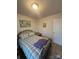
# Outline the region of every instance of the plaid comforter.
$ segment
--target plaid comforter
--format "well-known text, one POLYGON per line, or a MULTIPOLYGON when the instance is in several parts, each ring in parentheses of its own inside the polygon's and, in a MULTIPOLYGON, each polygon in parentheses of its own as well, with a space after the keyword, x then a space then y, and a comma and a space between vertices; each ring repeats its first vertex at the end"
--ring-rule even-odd
MULTIPOLYGON (((26 57, 28 58, 26 59, 43 59, 44 56, 49 46, 50 40, 48 42, 44 47, 40 49, 33 46, 35 45, 31 44, 34 42, 32 41, 31 43, 31 40, 33 40, 33 37, 29 39, 19 39, 19 45, 20 45, 24 52, 26 57)), ((37 36, 36 35, 36 37, 37 37, 37 36)))

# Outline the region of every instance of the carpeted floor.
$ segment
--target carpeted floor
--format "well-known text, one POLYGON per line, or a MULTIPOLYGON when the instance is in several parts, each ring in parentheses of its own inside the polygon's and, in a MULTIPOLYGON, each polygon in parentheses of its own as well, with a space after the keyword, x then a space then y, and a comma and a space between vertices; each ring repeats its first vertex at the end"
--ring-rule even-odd
POLYGON ((58 45, 53 43, 49 50, 48 51, 46 58, 47 59, 62 59, 62 47, 58 45))
MULTIPOLYGON (((47 55, 45 59, 62 59, 62 47, 58 45, 53 43, 49 49, 47 55)), ((24 54, 21 48, 19 48, 20 59, 27 59, 24 54)))

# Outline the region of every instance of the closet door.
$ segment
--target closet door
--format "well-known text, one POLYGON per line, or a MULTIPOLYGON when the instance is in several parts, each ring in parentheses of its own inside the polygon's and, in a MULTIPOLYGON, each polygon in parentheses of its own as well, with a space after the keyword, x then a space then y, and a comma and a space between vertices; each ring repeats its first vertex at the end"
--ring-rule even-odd
POLYGON ((54 38, 54 42, 60 45, 62 45, 62 17, 57 17, 59 18, 55 18, 53 21, 53 32, 54 38))

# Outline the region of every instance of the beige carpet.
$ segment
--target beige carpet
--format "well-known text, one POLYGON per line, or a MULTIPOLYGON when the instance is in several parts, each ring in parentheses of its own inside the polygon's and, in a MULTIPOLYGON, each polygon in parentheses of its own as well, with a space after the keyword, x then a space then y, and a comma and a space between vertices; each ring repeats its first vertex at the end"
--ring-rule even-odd
POLYGON ((62 47, 58 45, 53 43, 51 47, 48 51, 46 58, 47 59, 62 59, 62 47))

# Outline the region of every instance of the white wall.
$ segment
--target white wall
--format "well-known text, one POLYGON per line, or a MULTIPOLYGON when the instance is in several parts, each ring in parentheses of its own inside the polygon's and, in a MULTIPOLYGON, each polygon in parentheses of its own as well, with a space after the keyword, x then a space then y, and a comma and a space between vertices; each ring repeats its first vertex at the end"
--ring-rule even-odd
POLYGON ((37 23, 35 19, 25 16, 18 14, 17 17, 17 32, 19 33, 21 31, 29 29, 35 31, 36 31, 36 23, 37 23), (25 28, 21 28, 19 24, 19 20, 23 20, 22 19, 26 20, 30 20, 31 22, 31 27, 25 28))
POLYGON ((62 17, 61 13, 58 14, 50 16, 47 17, 42 19, 38 20, 38 31, 44 35, 49 37, 56 43, 61 45, 62 43, 62 17), (43 28, 43 23, 46 23, 46 25, 47 23, 46 28, 43 28))

